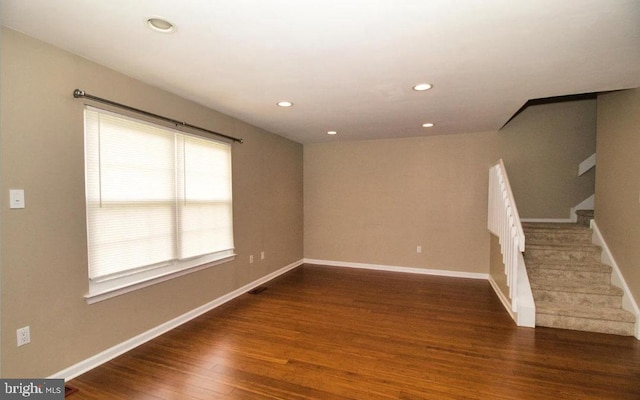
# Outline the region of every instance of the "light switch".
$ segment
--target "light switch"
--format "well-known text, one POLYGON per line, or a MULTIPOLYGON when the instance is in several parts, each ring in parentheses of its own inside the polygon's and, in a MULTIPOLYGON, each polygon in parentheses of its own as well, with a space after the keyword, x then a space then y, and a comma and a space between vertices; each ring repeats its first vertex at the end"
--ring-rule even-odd
POLYGON ((20 209, 25 208, 25 203, 24 190, 20 189, 11 189, 9 190, 10 194, 10 208, 13 209, 20 209))

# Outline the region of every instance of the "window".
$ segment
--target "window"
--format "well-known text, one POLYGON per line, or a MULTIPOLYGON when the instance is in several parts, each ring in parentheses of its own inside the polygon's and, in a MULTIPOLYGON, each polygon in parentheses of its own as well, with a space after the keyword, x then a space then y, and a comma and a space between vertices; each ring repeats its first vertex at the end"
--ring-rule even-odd
POLYGON ((234 255, 232 213, 231 169, 231 145, 190 135, 163 127, 90 107, 85 107, 85 145, 86 193, 89 269, 89 303, 96 296, 105 298, 200 268, 232 259, 234 255))

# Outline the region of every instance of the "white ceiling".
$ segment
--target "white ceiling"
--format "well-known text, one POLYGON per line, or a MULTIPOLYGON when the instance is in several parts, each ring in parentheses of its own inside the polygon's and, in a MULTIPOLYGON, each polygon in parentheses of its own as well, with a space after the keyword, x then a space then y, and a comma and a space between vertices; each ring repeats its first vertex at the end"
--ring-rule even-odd
POLYGON ((217 0, 1 0, 0 13, 3 24, 144 81, 301 143, 448 134, 497 130, 529 99, 620 89, 640 86, 640 0, 217 0), (177 26, 175 33, 163 34, 149 30, 144 21, 153 16, 166 18, 177 26), (413 92, 412 85, 421 82, 433 83, 432 91, 413 92), (284 110, 274 105, 281 100, 291 100, 295 106, 284 110), (437 126, 427 129, 420 127, 423 122, 434 122, 437 126), (338 130, 338 136, 326 135, 327 130, 338 130))

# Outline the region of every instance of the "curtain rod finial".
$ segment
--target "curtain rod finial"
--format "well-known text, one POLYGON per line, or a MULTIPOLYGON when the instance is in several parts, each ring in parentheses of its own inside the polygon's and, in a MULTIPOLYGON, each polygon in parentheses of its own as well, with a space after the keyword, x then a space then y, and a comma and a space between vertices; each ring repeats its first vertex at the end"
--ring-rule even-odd
POLYGON ((73 93, 73 96, 76 98, 83 97, 85 94, 85 92, 79 89, 75 89, 73 93))

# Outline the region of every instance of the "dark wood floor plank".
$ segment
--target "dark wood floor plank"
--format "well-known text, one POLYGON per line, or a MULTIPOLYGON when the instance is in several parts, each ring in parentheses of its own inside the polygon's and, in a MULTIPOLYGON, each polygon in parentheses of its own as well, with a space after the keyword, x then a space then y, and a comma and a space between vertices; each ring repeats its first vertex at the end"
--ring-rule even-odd
POLYGON ((483 399, 640 399, 640 344, 635 338, 542 328, 516 328, 486 281, 324 267, 305 265, 268 284, 268 288, 257 295, 246 294, 108 363, 73 380, 71 384, 80 390, 69 399, 151 399, 483 399))

